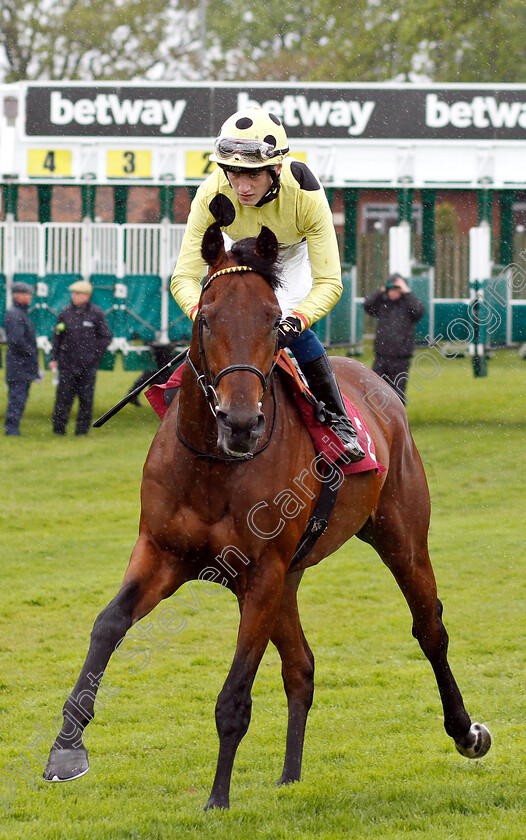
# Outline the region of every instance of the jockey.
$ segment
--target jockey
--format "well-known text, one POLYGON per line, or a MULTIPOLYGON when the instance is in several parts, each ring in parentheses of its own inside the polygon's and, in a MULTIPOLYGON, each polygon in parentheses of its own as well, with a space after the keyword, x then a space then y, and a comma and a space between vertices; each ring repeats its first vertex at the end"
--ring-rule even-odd
POLYGON ((214 144, 214 152, 210 157, 218 166, 199 187, 193 200, 181 249, 171 281, 171 292, 182 310, 193 320, 197 314, 202 279, 207 269, 201 255, 201 245, 205 231, 215 220, 221 225, 226 247, 243 238, 257 236, 264 224, 274 232, 280 244, 279 252, 283 284, 276 294, 282 310, 283 319, 278 329, 278 347, 289 347, 296 359, 315 398, 325 406, 327 423, 340 436, 349 461, 358 461, 365 457, 354 428, 347 415, 341 393, 328 357, 321 343, 310 327, 329 312, 341 296, 342 288, 338 247, 331 213, 323 188, 305 164, 287 156, 289 150, 286 132, 278 117, 259 108, 253 107, 239 111, 226 120, 214 144))

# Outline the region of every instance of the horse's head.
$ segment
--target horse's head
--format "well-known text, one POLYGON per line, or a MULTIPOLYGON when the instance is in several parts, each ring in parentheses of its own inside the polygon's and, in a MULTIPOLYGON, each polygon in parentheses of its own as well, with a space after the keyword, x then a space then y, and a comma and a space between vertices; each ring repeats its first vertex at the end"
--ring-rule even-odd
POLYGON ((274 292, 280 283, 276 270, 278 255, 278 242, 272 231, 264 227, 257 238, 244 239, 234 244, 229 252, 225 251, 223 237, 218 223, 214 223, 206 232, 202 244, 202 254, 210 269, 203 287, 193 338, 193 351, 198 345, 200 373, 206 386, 211 407, 216 416, 218 432, 217 443, 220 450, 230 457, 242 457, 254 451, 265 429, 265 418, 261 409, 261 401, 273 366, 276 344, 276 331, 282 314, 274 292))

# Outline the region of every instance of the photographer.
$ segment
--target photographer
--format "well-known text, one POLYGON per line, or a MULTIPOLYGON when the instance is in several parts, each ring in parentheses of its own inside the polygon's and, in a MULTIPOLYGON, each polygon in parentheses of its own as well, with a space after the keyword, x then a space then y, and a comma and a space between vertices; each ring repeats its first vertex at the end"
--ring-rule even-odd
POLYGON ((373 370, 390 384, 405 404, 405 391, 410 360, 414 346, 415 325, 422 317, 425 311, 425 306, 411 291, 400 274, 391 274, 382 289, 369 296, 364 302, 364 310, 370 315, 378 319, 375 342, 375 356, 373 370))

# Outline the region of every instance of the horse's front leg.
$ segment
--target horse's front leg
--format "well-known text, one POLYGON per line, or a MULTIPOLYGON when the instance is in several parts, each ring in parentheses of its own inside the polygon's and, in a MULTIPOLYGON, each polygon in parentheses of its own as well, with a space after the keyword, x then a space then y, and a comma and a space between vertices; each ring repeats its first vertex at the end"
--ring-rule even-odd
POLYGON ((88 755, 82 740, 84 730, 94 717, 94 705, 98 689, 111 655, 132 624, 152 610, 161 600, 171 594, 184 582, 184 578, 175 571, 164 554, 148 537, 141 535, 134 548, 121 589, 110 603, 98 616, 93 627, 88 653, 76 685, 64 704, 62 727, 51 750, 43 776, 46 781, 68 781, 84 775, 89 769, 88 755))
POLYGON ((279 609, 284 580, 284 569, 280 562, 269 557, 263 560, 264 570, 252 572, 243 591, 239 596, 241 615, 237 645, 230 671, 217 700, 215 717, 220 744, 216 774, 210 796, 205 808, 229 808, 229 793, 232 770, 237 749, 248 728, 251 715, 251 689, 259 664, 267 646, 279 609))
POLYGON ((302 630, 297 603, 297 592, 303 573, 301 571, 287 575, 279 612, 271 637, 280 655, 282 663, 282 676, 288 703, 288 719, 286 751, 282 775, 277 784, 286 784, 300 780, 305 730, 307 718, 312 702, 314 690, 314 657, 302 630))

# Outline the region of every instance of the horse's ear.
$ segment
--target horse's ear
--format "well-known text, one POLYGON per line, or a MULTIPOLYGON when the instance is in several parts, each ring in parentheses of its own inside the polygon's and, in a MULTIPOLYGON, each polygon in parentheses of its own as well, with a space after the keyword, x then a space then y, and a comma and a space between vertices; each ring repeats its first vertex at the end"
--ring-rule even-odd
POLYGON ((255 249, 257 254, 263 258, 272 262, 273 264, 278 259, 279 249, 278 241, 274 233, 268 227, 263 226, 256 240, 255 249))
POLYGON ((209 266, 213 266, 218 262, 220 257, 225 255, 224 240, 219 222, 214 222, 207 230, 204 235, 201 248, 201 253, 204 260, 209 266))

